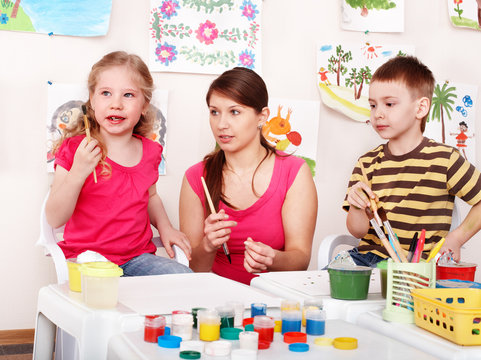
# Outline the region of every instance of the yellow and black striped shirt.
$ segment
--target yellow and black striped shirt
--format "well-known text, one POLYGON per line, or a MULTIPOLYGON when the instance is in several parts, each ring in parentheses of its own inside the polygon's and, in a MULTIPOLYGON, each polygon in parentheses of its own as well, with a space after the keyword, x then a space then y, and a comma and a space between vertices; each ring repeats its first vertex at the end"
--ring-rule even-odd
MULTIPOLYGON (((348 193, 351 186, 362 180, 362 175, 359 165, 359 161, 363 164, 369 181, 369 185, 379 198, 379 206, 384 208, 390 223, 398 237, 402 247, 407 250, 415 233, 426 228, 426 243, 423 251, 429 251, 435 243, 447 234, 450 228, 454 203, 454 197, 458 196, 470 205, 476 205, 481 199, 481 179, 480 172, 471 164, 461 156, 457 149, 434 141, 425 137, 420 145, 410 152, 400 156, 395 156, 390 153, 387 144, 381 145, 359 158, 351 176, 348 187, 348 193)), ((372 252, 386 258, 387 252, 382 246, 373 228, 371 226, 369 231, 361 240, 358 250, 363 253, 372 252)), ((343 205, 344 210, 349 211, 349 206, 346 195, 343 205)))

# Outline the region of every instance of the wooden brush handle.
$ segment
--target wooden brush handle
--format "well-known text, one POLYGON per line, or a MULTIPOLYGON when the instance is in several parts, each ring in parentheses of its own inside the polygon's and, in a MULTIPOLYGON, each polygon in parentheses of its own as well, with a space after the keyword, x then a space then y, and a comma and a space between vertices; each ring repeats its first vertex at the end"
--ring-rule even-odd
POLYGON ((383 245, 386 249, 393 260, 394 262, 399 263, 400 261, 398 257, 393 249, 390 244, 389 241, 389 240, 385 237, 380 238, 380 239, 383 245))

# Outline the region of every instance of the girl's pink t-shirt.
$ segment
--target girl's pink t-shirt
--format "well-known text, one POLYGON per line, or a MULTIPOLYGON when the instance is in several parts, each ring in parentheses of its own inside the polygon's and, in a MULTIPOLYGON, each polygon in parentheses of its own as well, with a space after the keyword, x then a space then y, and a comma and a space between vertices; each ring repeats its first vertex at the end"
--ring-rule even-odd
MULTIPOLYGON (((217 252, 212 269, 217 274, 249 285, 254 275, 246 271, 244 267, 244 253, 245 247, 244 242, 249 236, 255 241, 264 243, 277 250, 283 250, 285 241, 282 217, 282 208, 287 192, 294 181, 300 168, 304 163, 303 159, 293 156, 276 156, 273 174, 267 190, 255 203, 245 210, 234 210, 223 203, 219 203, 219 209, 224 209, 230 220, 237 221, 237 226, 233 227, 227 244, 231 255, 232 264, 230 264, 221 247, 217 252)), ((191 187, 201 201, 205 211, 206 207, 203 185, 200 178, 204 175, 204 163, 200 162, 186 171, 186 177, 191 187)))
MULTIPOLYGON (((74 258, 81 253, 87 250, 98 252, 114 263, 120 265, 143 253, 155 253, 156 247, 151 240, 153 236, 148 213, 149 187, 158 181, 158 168, 161 160, 162 146, 157 143, 143 137, 137 136, 142 142, 143 153, 141 161, 133 167, 124 167, 106 158, 112 169, 111 177, 100 176, 100 166, 96 169, 98 182, 94 183, 93 174, 88 176, 83 186, 73 213, 65 227, 64 240, 58 243, 67 258, 74 258)), ((64 141, 56 154, 55 166, 59 165, 69 171, 72 165, 74 156, 79 144, 85 136, 75 136, 64 141)))

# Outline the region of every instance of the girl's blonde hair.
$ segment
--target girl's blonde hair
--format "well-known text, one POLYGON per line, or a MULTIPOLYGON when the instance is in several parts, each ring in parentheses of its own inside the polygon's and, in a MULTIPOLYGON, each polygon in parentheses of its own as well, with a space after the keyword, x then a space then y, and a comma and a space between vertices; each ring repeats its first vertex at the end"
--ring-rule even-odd
MULTIPOLYGON (((101 175, 109 176, 111 172, 110 166, 105 160, 107 153, 100 132, 100 127, 95 119, 95 113, 91 106, 90 99, 94 93, 100 74, 104 71, 115 66, 125 66, 130 69, 145 99, 146 103, 150 103, 154 89, 154 84, 153 79, 147 66, 143 60, 138 56, 134 54, 129 54, 123 51, 116 51, 108 54, 92 66, 88 79, 89 100, 85 103, 90 129, 91 137, 98 141, 98 145, 102 152, 102 156, 99 163, 102 168, 101 175)), ((155 112, 150 104, 147 110, 142 114, 138 122, 134 128, 132 133, 147 137, 152 133, 155 120, 155 112)), ((77 119, 64 130, 61 138, 53 145, 53 153, 55 154, 63 141, 67 138, 79 135, 85 134, 85 127, 82 112, 77 119)))

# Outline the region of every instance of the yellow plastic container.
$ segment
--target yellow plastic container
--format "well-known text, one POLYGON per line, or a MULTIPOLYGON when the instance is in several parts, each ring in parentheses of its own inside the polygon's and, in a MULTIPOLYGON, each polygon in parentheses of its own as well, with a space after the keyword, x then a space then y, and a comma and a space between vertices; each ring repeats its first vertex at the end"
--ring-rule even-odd
POLYGON ((118 301, 118 285, 119 277, 123 275, 123 270, 115 264, 111 262, 93 262, 91 263, 84 263, 79 268, 81 275, 82 292, 84 301, 88 306, 95 308, 112 308, 116 306, 118 301))
POLYGON ((420 289, 412 290, 411 294, 414 300, 415 324, 420 327, 436 334, 460 345, 481 345, 481 289, 467 288, 442 288, 438 289, 420 289))
POLYGON ((69 276, 69 286, 70 290, 76 292, 80 292, 82 291, 81 284, 81 275, 79 270, 80 264, 76 262, 76 258, 72 258, 74 259, 67 259, 67 264, 69 276))

